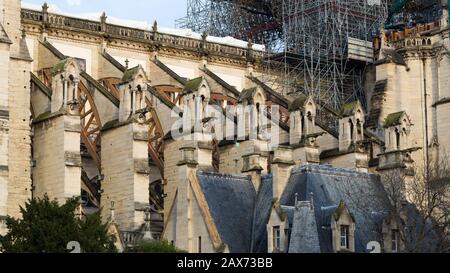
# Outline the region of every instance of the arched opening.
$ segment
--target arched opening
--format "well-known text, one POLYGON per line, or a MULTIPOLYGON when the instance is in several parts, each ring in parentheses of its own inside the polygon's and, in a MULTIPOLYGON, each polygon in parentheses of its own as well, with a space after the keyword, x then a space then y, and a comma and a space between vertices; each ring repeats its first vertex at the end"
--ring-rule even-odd
POLYGON ((302 137, 305 133, 305 118, 303 113, 301 113, 301 131, 302 137))
POLYGON ((400 138, 401 140, 400 136, 400 133, 398 129, 395 129, 396 145, 396 149, 399 150, 400 150, 400 138))
POLYGON ((352 120, 350 119, 349 120, 350 137, 350 139, 353 143, 354 139, 354 125, 352 120))
POLYGON ((406 148, 407 146, 407 133, 406 128, 404 128, 402 130, 403 140, 403 144, 406 148))
POLYGON ((306 132, 305 132, 306 134, 310 134, 313 128, 312 129, 313 125, 313 116, 311 112, 309 110, 307 113, 307 123, 308 121, 306 128, 306 132))
POLYGON ((358 140, 362 139, 362 124, 360 120, 358 118, 356 124, 357 129, 356 127, 357 131, 357 136, 358 140))

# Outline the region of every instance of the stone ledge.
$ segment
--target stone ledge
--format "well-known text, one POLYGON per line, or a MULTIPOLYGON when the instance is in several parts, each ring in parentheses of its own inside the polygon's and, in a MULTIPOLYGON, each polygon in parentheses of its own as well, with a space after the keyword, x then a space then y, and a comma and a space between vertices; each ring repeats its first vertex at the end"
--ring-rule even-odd
POLYGON ((148 159, 135 159, 134 162, 134 171, 139 174, 150 174, 150 170, 149 166, 148 159))
POLYGON ((295 165, 295 162, 292 160, 285 160, 277 158, 275 158, 274 160, 273 158, 272 164, 280 164, 291 165, 295 165))
POLYGON ((149 134, 146 130, 145 132, 133 132, 133 139, 137 141, 148 141, 149 139, 149 134))
POLYGON ((149 209, 150 205, 146 203, 138 202, 134 202, 134 205, 135 211, 147 211, 145 210, 149 209))
POLYGON ((259 165, 254 165, 254 166, 247 168, 244 167, 241 172, 243 173, 247 172, 256 171, 261 171, 265 169, 259 165))
POLYGON ((199 164, 196 160, 182 160, 178 162, 177 165, 177 166, 181 166, 186 165, 195 167, 196 166, 199 164))
POLYGON ((65 154, 65 164, 66 166, 75 167, 82 167, 82 162, 80 153, 66 151, 65 154))
POLYGON ((4 119, 9 120, 10 112, 7 110, 0 110, 0 118, 4 119))
POLYGON ((79 122, 75 124, 71 124, 70 122, 66 121, 65 120, 64 127, 65 132, 70 132, 81 133, 81 124, 79 122))

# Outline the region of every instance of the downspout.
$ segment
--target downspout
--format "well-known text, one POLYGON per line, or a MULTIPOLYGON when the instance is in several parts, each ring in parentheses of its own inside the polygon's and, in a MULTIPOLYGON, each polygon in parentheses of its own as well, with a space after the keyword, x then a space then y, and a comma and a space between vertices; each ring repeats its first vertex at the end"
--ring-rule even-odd
POLYGON ((423 79, 424 89, 423 87, 424 92, 423 97, 424 95, 424 116, 425 122, 424 120, 425 128, 425 143, 424 147, 425 155, 425 177, 426 181, 428 180, 429 170, 429 134, 428 130, 429 126, 428 121, 428 106, 427 91, 427 87, 426 66, 426 59, 422 52, 422 59, 423 69, 422 67, 423 75, 423 79))

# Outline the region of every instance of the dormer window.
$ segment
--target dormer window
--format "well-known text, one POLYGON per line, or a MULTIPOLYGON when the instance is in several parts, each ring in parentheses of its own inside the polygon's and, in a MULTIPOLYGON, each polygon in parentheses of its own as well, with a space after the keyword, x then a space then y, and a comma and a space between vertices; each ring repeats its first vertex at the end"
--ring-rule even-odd
POLYGON ((353 142, 354 140, 354 125, 352 120, 350 118, 349 120, 350 136, 351 141, 353 142))
POLYGON ((396 151, 400 151, 409 148, 409 143, 408 139, 410 132, 410 128, 413 124, 411 122, 409 118, 404 111, 388 115, 385 119, 384 124, 386 144, 386 152, 396 151))
POLYGON ((316 106, 312 98, 301 95, 289 104, 288 110, 290 114, 290 123, 291 127, 289 132, 290 136, 289 141, 291 145, 296 145, 300 143, 302 139, 305 140, 307 135, 314 133, 315 129, 315 119, 317 111, 316 106))
POLYGON ((340 228, 340 245, 341 249, 349 249, 349 239, 350 227, 347 225, 341 225, 340 228))
POLYGON ((391 252, 393 253, 397 253, 399 249, 399 230, 394 229, 394 230, 391 231, 391 252))
POLYGON ((281 233, 280 226, 274 226, 273 229, 273 248, 274 252, 276 251, 280 251, 281 249, 281 233))
POLYGON ((398 129, 395 129, 396 143, 396 149, 399 150, 400 150, 400 143, 401 145, 400 141, 401 141, 400 137, 400 133, 398 129))
POLYGON ((328 207, 324 212, 326 215, 331 213, 330 221, 331 219, 331 224, 333 243, 333 248, 335 252, 355 252, 355 221, 353 216, 348 209, 344 201, 341 201, 339 205, 335 207, 336 206, 328 207))
POLYGON ((344 152, 349 151, 352 147, 352 145, 364 140, 364 111, 360 102, 358 100, 350 103, 344 104, 340 112, 341 116, 339 120, 339 130, 340 128, 339 137, 339 151, 344 152))

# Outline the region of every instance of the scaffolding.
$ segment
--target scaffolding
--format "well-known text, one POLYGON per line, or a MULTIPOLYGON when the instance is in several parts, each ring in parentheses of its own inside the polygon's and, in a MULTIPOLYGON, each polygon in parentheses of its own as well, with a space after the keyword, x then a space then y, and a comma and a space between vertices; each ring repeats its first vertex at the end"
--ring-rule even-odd
POLYGON ((282 0, 187 0, 187 16, 176 21, 177 28, 188 28, 200 33, 206 32, 209 35, 221 37, 230 36, 238 39, 249 40, 251 39, 254 43, 267 44, 272 41, 281 39, 282 33, 281 25, 278 20, 280 19, 280 4, 282 0))
POLYGON ((338 110, 345 103, 359 98, 365 104, 364 91, 364 77, 367 64, 373 62, 373 51, 372 42, 387 14, 387 2, 382 0, 282 0, 282 17, 284 49, 281 54, 269 56, 272 65, 279 59, 284 71, 282 77, 277 77, 283 81, 279 84, 279 91, 288 94, 300 92, 314 97, 328 107, 338 110))
POLYGON ((367 64, 373 62, 373 40, 387 16, 389 0, 277 0, 273 1, 229 0, 188 0, 188 16, 179 22, 178 27, 187 27, 216 36, 229 36, 264 44, 267 51, 263 60, 264 72, 259 78, 273 89, 286 95, 294 95, 300 92, 314 97, 324 106, 337 110, 345 103, 358 98, 365 104, 363 88, 365 71, 367 64))

